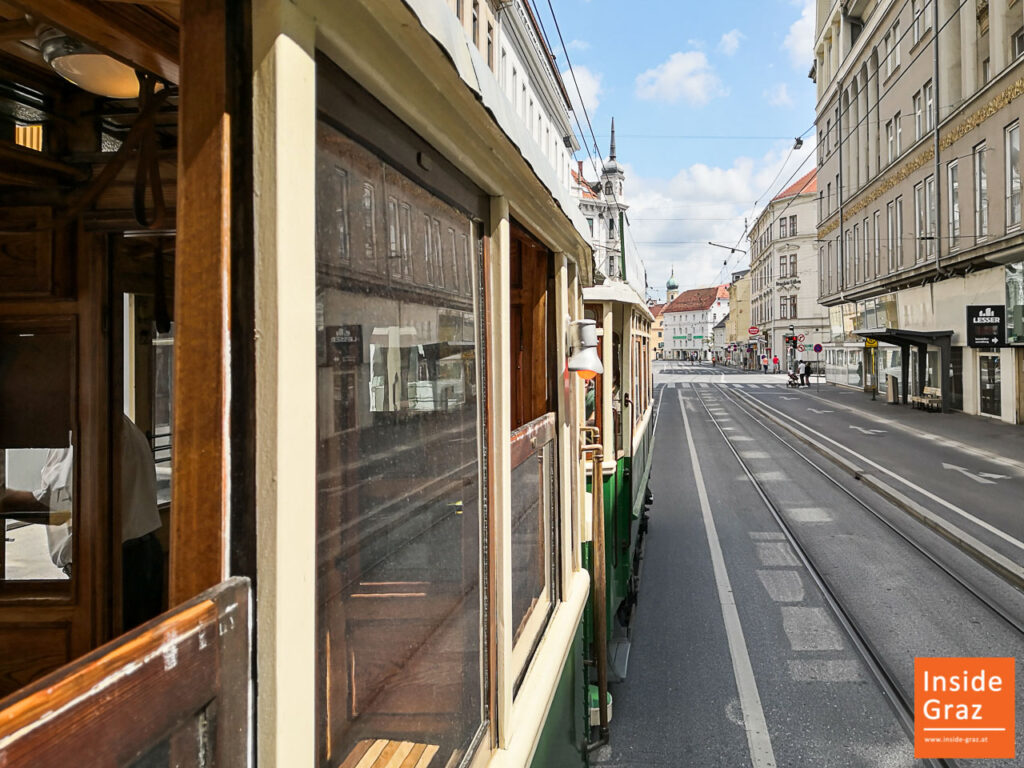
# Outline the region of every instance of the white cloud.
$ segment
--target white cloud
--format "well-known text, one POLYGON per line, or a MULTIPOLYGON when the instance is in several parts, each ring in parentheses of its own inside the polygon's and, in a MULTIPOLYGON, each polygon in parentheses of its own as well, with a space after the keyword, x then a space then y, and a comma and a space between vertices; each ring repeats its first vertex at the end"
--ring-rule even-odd
POLYGON ((728 56, 734 55, 738 49, 741 41, 746 36, 737 29, 733 29, 722 35, 718 45, 718 50, 728 56))
POLYGON ((720 81, 702 51, 675 52, 663 63, 638 75, 636 79, 636 94, 638 98, 649 100, 660 100, 675 102, 682 99, 694 106, 705 104, 712 98, 723 93, 720 81))
POLYGON ((602 74, 593 72, 585 66, 574 65, 571 73, 567 70, 562 72, 562 77, 566 84, 572 100, 574 110, 582 117, 583 112, 580 108, 579 97, 576 92, 576 88, 572 81, 573 72, 587 112, 591 115, 597 112, 600 102, 600 97, 603 91, 602 84, 602 74))
POLYGON ((777 107, 782 106, 792 106, 793 102, 788 92, 788 87, 786 83, 777 83, 770 88, 764 91, 763 95, 770 104, 777 107))
POLYGON ((799 152, 790 153, 791 142, 780 142, 761 157, 737 157, 727 168, 698 163, 682 169, 671 178, 639 178, 627 164, 626 183, 632 236, 645 263, 653 294, 663 300, 666 282, 672 268, 682 290, 728 282, 732 273, 749 265, 749 256, 706 245, 711 241, 749 250, 749 243, 743 235, 745 218, 751 225, 769 199, 813 167, 816 140, 812 134, 799 152), (803 167, 800 162, 809 157, 803 167))
POLYGON ((572 50, 585 51, 591 47, 589 42, 584 40, 574 39, 568 43, 567 47, 572 50))
POLYGON ((791 62, 796 69, 809 70, 814 56, 815 6, 814 0, 803 0, 803 6, 800 18, 791 25, 782 46, 789 54, 791 62))

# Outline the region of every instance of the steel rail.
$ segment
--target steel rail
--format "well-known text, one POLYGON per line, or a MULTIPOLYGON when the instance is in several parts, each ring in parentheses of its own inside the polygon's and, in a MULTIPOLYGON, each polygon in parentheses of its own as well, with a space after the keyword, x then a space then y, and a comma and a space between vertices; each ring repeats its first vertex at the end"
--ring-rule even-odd
MULTIPOLYGON (((1024 623, 1010 615, 1004 608, 987 596, 961 576, 951 567, 944 563, 913 538, 893 524, 889 519, 828 473, 795 446, 762 421, 731 393, 716 385, 731 401, 777 440, 789 449, 824 478, 896 534, 920 554, 942 571, 951 579, 994 613, 1013 629, 1019 633, 1024 634, 1024 623)), ((1012 588, 1017 589, 997 571, 988 567, 982 562, 975 560, 981 566, 1012 588)))
MULTIPOLYGON (((705 402, 698 388, 692 387, 696 397, 773 518, 822 596, 824 601, 847 636, 886 698, 912 743, 914 738, 914 711, 910 699, 882 659, 881 655, 862 632, 857 623, 842 605, 836 595, 796 537, 791 528, 767 493, 738 452, 705 402)), ((943 759, 922 759, 922 764, 936 768, 953 768, 956 763, 943 759)), ((716 390, 721 391, 717 384, 716 390)))

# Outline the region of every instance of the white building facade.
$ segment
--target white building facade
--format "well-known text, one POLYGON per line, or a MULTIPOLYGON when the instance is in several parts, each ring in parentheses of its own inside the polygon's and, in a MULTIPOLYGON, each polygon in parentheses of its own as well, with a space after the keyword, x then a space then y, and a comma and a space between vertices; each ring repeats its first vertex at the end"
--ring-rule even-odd
POLYGON ((691 359, 706 360, 710 358, 714 343, 714 327, 729 314, 729 299, 728 285, 683 291, 664 308, 665 359, 691 359))

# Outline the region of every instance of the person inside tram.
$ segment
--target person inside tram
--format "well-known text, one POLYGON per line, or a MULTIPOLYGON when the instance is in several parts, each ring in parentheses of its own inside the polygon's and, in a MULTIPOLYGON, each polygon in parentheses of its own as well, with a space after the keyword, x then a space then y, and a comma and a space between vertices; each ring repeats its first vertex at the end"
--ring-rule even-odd
MULTIPOLYGON (((157 485, 154 459, 147 436, 123 413, 118 428, 121 451, 119 487, 115 488, 114 503, 120 512, 122 549, 123 617, 124 629, 132 628, 162 612, 163 593, 163 553, 155 533, 161 526, 157 502, 157 485)), ((50 449, 40 473, 39 487, 32 491, 0 488, 0 513, 17 520, 17 513, 50 512, 49 523, 45 524, 50 558, 69 578, 72 573, 72 525, 71 521, 74 450, 70 447, 50 449)), ((36 516, 25 516, 24 523, 40 523, 36 516)))

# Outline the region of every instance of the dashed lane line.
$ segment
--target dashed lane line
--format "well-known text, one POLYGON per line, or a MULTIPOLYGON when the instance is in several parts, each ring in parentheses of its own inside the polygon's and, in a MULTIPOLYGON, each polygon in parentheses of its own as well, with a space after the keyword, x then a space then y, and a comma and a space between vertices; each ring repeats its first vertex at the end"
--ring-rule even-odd
POLYGON ((777 768, 772 745, 735 600, 702 473, 696 448, 685 407, 680 393, 679 404, 682 413, 690 457, 711 557, 716 585, 726 631, 729 649, 750 753, 752 768, 777 768))

